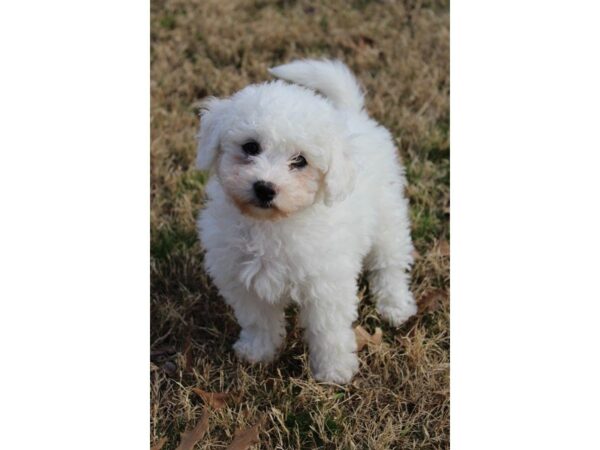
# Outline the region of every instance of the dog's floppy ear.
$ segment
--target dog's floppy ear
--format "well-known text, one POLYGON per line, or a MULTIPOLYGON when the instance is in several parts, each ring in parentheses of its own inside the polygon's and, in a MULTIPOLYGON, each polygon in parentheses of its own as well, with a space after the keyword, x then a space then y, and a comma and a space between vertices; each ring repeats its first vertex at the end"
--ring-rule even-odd
POLYGON ((196 164, 199 169, 204 170, 209 170, 215 162, 220 144, 221 137, 223 129, 223 122, 228 104, 229 100, 211 97, 202 101, 200 105, 201 112, 200 113, 201 120, 200 129, 198 136, 198 142, 196 164))
POLYGON ((344 200, 354 189, 356 171, 354 163, 341 146, 332 150, 329 166, 324 178, 325 188, 325 194, 324 201, 327 206, 331 206, 334 203, 344 200))

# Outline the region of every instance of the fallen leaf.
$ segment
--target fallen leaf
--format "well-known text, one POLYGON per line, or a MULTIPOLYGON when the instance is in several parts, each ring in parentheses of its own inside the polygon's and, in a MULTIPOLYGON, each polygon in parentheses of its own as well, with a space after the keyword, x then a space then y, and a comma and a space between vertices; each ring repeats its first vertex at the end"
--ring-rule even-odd
POLYGON ((238 429, 234 435, 234 439, 231 444, 227 448, 227 450, 247 450, 250 446, 259 442, 259 429, 264 421, 264 417, 259 420, 259 422, 252 427, 242 430, 238 429))
POLYGON ((442 303, 446 297, 446 292, 440 289, 436 289, 428 292, 419 299, 417 303, 418 305, 418 312, 421 314, 429 312, 433 312, 441 307, 442 303))
POLYGON ((225 406, 226 402, 229 397, 229 393, 225 392, 211 393, 198 388, 192 388, 192 391, 199 395, 207 405, 215 409, 219 409, 225 406))
POLYGON ((208 429, 209 412, 205 409, 202 417, 194 428, 181 433, 181 440, 179 445, 176 450, 192 450, 199 440, 200 441, 208 429))
POLYGON ((377 345, 381 344, 382 340, 382 332, 381 328, 377 327, 374 334, 372 335, 365 330, 362 326, 358 325, 354 330, 357 344, 357 351, 361 351, 367 344, 372 345, 377 345))
POLYGON ((382 332, 381 328, 377 327, 376 326, 375 332, 372 336, 370 342, 370 344, 376 345, 380 345, 382 342, 382 332))
POLYGON ((450 246, 448 241, 447 240, 443 240, 439 242, 438 247, 438 252, 443 256, 449 256, 450 254, 450 246))
POLYGON ((161 437, 155 445, 151 447, 151 450, 161 450, 164 445, 167 441, 167 438, 165 437, 161 437))

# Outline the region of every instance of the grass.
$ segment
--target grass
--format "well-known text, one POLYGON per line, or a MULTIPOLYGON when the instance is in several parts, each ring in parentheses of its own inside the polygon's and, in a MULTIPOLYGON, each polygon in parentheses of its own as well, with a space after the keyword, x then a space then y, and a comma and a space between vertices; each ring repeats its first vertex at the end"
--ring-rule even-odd
POLYGON ((330 449, 449 448, 449 258, 442 242, 449 240, 449 42, 448 3, 443 1, 304 1, 156 0, 151 3, 151 240, 151 441, 167 437, 166 449, 177 448, 180 433, 200 420, 204 403, 190 388, 235 392, 238 400, 211 414, 208 431, 198 448, 224 448, 231 442, 235 429, 252 425, 265 416, 257 449, 330 449), (198 124, 196 102, 205 95, 227 96, 250 83, 268 80, 267 68, 298 57, 340 57, 357 75, 367 90, 367 107, 371 115, 392 131, 407 169, 414 243, 420 255, 413 272, 413 290, 418 299, 432 292, 444 292, 444 299, 434 310, 419 315, 397 330, 390 327, 376 315, 365 280, 360 280, 360 324, 372 333, 377 326, 383 329, 384 345, 360 352, 361 370, 348 387, 315 383, 308 370, 307 355, 293 309, 288 310, 288 339, 279 359, 271 365, 250 366, 237 361, 231 347, 240 329, 202 269, 202 252, 196 236, 195 219, 203 201, 205 175, 194 170, 195 140, 198 124))

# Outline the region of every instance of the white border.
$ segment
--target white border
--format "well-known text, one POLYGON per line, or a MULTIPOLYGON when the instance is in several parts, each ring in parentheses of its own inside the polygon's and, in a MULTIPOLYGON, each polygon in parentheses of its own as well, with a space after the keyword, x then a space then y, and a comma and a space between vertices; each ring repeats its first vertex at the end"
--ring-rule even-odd
POLYGON ((600 237, 598 169, 600 165, 600 148, 598 136, 600 4, 590 1, 558 2, 538 1, 474 2, 452 1, 451 18, 451 218, 452 279, 451 346, 451 442, 454 449, 573 449, 596 448, 600 374, 598 366, 600 295, 598 290, 600 237))
POLYGON ((149 448, 149 398, 148 375, 149 309, 149 2, 110 1, 97 2, 63 1, 5 2, 1 6, 0 135, 0 333, 2 369, 0 388, 4 448, 57 448, 66 449, 149 448))
MULTIPOLYGON (((0 103, 0 338, 3 364, 0 393, 3 416, 3 448, 148 448, 149 62, 149 8, 147 2, 36 2, 2 4, 0 103)), ((594 448, 599 399, 597 351, 599 222, 598 215, 599 124, 598 2, 472 2, 452 1, 452 444, 455 449, 594 448)))

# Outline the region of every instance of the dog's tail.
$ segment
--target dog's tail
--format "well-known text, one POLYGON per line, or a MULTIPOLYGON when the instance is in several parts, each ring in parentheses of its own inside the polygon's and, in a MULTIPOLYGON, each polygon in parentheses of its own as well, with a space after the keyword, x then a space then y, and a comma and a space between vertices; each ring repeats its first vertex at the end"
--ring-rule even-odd
POLYGON ((303 59, 269 69, 270 73, 274 76, 318 91, 331 100, 336 107, 359 111, 364 107, 364 95, 356 79, 346 65, 337 60, 317 60, 303 59))

